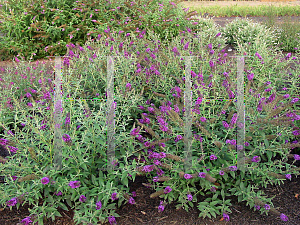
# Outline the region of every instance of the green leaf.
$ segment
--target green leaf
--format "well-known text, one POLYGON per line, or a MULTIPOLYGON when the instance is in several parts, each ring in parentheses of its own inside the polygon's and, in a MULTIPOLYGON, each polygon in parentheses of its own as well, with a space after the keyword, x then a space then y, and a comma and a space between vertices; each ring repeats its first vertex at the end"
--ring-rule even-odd
POLYGON ((212 201, 211 203, 210 201, 210 206, 212 206, 216 205, 219 201, 212 201))
POLYGON ((218 196, 218 193, 214 194, 214 196, 212 198, 212 200, 216 200, 218 196))
POLYGON ((221 195, 224 199, 225 197, 225 193, 223 189, 221 189, 221 195))
POLYGON ((67 204, 71 207, 72 207, 72 203, 71 203, 70 199, 66 199, 67 204))
POLYGON ((241 181, 240 186, 241 190, 244 190, 245 188, 243 181, 242 183, 241 181))
POLYGON ((212 216, 215 218, 216 218, 216 213, 213 211, 211 211, 212 216))
POLYGON ((60 202, 59 201, 59 205, 58 203, 59 207, 61 207, 63 210, 68 211, 69 211, 67 207, 64 203, 60 202))

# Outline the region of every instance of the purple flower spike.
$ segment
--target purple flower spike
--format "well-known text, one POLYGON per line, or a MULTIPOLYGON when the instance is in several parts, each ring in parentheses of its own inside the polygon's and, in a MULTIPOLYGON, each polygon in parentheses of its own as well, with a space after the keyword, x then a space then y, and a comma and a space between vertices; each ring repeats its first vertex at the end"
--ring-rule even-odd
POLYGON ((223 217, 225 221, 229 221, 230 219, 229 215, 224 213, 223 212, 223 217))
POLYGON ((296 154, 294 154, 294 159, 296 160, 300 160, 300 156, 296 154))
POLYGON ((264 207, 266 210, 270 210, 270 205, 266 204, 265 203, 264 207))
POLYGON ((216 160, 217 159, 217 155, 216 157, 214 154, 210 156, 210 160, 216 160))
POLYGON ((118 199, 117 194, 115 191, 113 194, 112 192, 111 198, 113 201, 118 199))
POLYGON ((18 200, 16 197, 12 198, 11 200, 7 201, 7 204, 6 202, 7 206, 13 206, 17 204, 18 200))
POLYGON ((167 186, 164 191, 165 194, 167 194, 171 192, 172 190, 173 189, 169 187, 171 186, 167 186))
POLYGON ((98 201, 96 204, 96 209, 99 210, 102 208, 102 205, 101 201, 98 201))
POLYGON ((189 174, 185 174, 184 177, 186 179, 191 179, 192 177, 193 176, 189 174))
POLYGON ((280 218, 282 221, 288 221, 288 218, 285 214, 281 213, 280 218))
POLYGON ((79 199, 79 201, 84 203, 86 201, 86 197, 83 195, 81 195, 79 199))
POLYGON ((49 178, 47 177, 43 177, 41 180, 42 184, 46 185, 47 184, 49 183, 49 178))
POLYGON ((206 173, 202 172, 201 172, 197 175, 201 178, 205 178, 206 177, 206 173))
POLYGON ((255 156, 252 158, 252 162, 259 162, 260 160, 260 156, 255 156))
POLYGON ((116 221, 115 217, 114 216, 110 216, 109 215, 108 220, 111 225, 113 225, 117 224, 116 221))
POLYGON ((130 205, 131 204, 135 204, 135 201, 133 197, 132 196, 129 200, 130 205))
POLYGON ((71 188, 76 188, 80 187, 81 184, 80 181, 71 181, 70 180, 69 185, 71 188))
POLYGON ((24 218, 21 222, 21 224, 26 225, 28 225, 34 221, 31 221, 31 217, 28 217, 24 218))

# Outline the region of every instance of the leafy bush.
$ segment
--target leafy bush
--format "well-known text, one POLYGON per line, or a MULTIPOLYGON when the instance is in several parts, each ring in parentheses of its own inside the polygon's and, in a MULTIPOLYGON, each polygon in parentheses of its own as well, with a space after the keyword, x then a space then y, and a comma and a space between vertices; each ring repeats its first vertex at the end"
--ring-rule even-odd
POLYGON ((276 46, 278 43, 275 31, 260 24, 252 22, 251 20, 245 19, 236 18, 235 20, 227 24, 223 27, 221 29, 224 34, 224 36, 228 38, 227 43, 234 46, 238 48, 238 51, 241 51, 242 48, 250 44, 251 44, 250 51, 250 55, 251 55, 258 51, 261 46, 265 46, 267 48, 276 46), (238 43, 242 45, 240 47, 238 43))
POLYGON ((194 28, 196 24, 191 24, 190 17, 196 13, 186 13, 174 3, 170 3, 165 0, 160 3, 153 1, 140 1, 139 4, 130 4, 124 0, 107 2, 102 0, 73 1, 75 0, 49 1, 35 0, 29 6, 28 1, 17 1, 13 0, 8 2, 2 6, 0 18, 2 22, 1 28, 2 32, 7 34, 0 43, 0 51, 2 56, 6 56, 5 59, 14 55, 20 54, 27 60, 30 58, 35 59, 44 58, 51 55, 65 55, 67 50, 65 46, 71 42, 82 45, 89 39, 95 39, 99 34, 106 35, 106 29, 110 29, 115 28, 121 31, 127 32, 141 30, 147 27, 151 28, 155 33, 160 34, 161 41, 165 40, 166 33, 172 34, 167 41, 178 35, 180 30, 184 29, 188 26, 194 28), (139 15, 143 12, 143 17, 139 15), (108 18, 115 18, 109 20, 108 18))
MULTIPOLYGON (((246 106, 251 113, 247 115, 246 126, 245 161, 249 168, 244 172, 236 171, 236 134, 234 128, 238 123, 235 101, 219 102, 205 102, 213 95, 221 99, 233 99, 235 87, 234 82, 236 71, 222 49, 217 58, 211 51, 212 46, 199 45, 188 27, 185 34, 175 38, 171 46, 165 46, 157 40, 159 36, 153 32, 147 33, 152 41, 131 33, 124 39, 114 30, 107 31, 111 38, 99 37, 97 41, 88 41, 85 46, 69 44, 68 56, 63 61, 63 98, 99 98, 98 102, 69 102, 64 106, 63 115, 65 121, 62 130, 65 135, 62 150, 63 168, 59 171, 51 169, 54 145, 51 139, 54 123, 49 109, 53 109, 52 101, 53 83, 44 79, 45 73, 22 64, 17 68, 10 68, 1 81, 11 85, 5 87, 2 99, 1 115, 5 132, 1 134, 1 143, 11 151, 16 153, 0 168, 5 174, 6 185, 0 185, 1 197, 0 203, 10 207, 28 202, 36 206, 31 212, 32 220, 42 224, 42 218, 58 216, 57 206, 65 209, 67 204, 75 209, 74 222, 94 223, 107 220, 113 221, 113 217, 117 217, 115 194, 118 198, 118 206, 125 202, 134 203, 133 196, 129 193, 128 180, 138 175, 147 174, 156 192, 150 197, 164 195, 159 210, 163 210, 166 204, 177 201, 179 207, 193 207, 198 195, 206 195, 206 200, 197 204, 201 211, 200 216, 209 217, 221 214, 226 218, 231 211, 228 196, 237 195, 239 201, 247 201, 251 208, 261 207, 261 212, 269 212, 262 208, 267 204, 272 206, 271 199, 253 190, 260 185, 279 183, 292 174, 298 174, 294 165, 286 163, 286 159, 291 157, 297 159, 297 155, 290 154, 290 148, 300 144, 287 144, 290 138, 297 135, 298 130, 289 117, 299 121, 299 115, 291 109, 298 99, 286 94, 285 90, 276 89, 277 93, 269 94, 272 88, 264 89, 272 83, 274 89, 281 84, 280 77, 270 76, 271 72, 284 76, 280 72, 292 59, 288 57, 274 64, 275 58, 272 52, 265 52, 245 59, 247 76, 246 85, 246 106), (118 165, 117 171, 102 171, 106 165, 106 144, 105 105, 100 100, 105 100, 105 93, 107 74, 107 55, 124 56, 125 59, 116 57, 115 69, 116 131, 116 148, 115 154, 118 165), (193 107, 191 132, 193 137, 191 157, 192 165, 188 170, 184 167, 183 120, 184 107, 183 92, 185 86, 183 57, 188 51, 192 55, 197 51, 202 52, 201 56, 204 61, 193 59, 192 76, 192 96, 196 96, 197 102, 193 107), (135 56, 137 60, 133 63, 128 59, 135 56), (7 74, 23 74, 17 78, 7 74), (41 197, 44 201, 43 206, 38 205, 41 197), (278 133, 278 126, 284 128, 278 133), (193 39, 192 45, 186 44, 193 39), (263 58, 265 65, 260 63, 263 58), (35 76, 41 78, 38 82, 35 76)), ((288 93, 299 94, 295 85, 291 85, 288 93)), ((214 30, 210 40, 214 37, 222 43, 220 35, 214 30)), ((271 212, 280 213, 272 207, 271 212)))

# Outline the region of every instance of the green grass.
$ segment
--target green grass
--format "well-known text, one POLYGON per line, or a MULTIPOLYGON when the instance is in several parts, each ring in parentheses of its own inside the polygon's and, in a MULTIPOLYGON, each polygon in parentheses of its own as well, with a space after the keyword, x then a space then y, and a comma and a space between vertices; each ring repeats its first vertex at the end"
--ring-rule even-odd
MULTIPOLYGON (((251 16, 268 16, 269 6, 265 5, 261 5, 253 7, 254 6, 239 6, 237 2, 236 5, 228 6, 224 7, 220 6, 208 6, 190 7, 190 11, 196 11, 202 15, 206 13, 210 15, 210 16, 221 17, 242 16, 242 17, 251 16)), ((300 6, 278 6, 274 7, 274 12, 276 16, 300 16, 300 6)), ((185 7, 185 2, 183 2, 179 4, 181 4, 185 7)))

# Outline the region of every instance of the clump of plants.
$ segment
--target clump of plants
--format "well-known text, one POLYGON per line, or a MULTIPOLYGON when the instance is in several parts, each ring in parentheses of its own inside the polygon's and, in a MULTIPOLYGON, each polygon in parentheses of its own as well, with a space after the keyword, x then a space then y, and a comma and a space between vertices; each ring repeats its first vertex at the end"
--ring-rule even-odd
POLYGON ((178 32, 188 27, 194 29, 198 26, 191 22, 196 19, 191 18, 196 12, 186 12, 176 5, 178 2, 169 2, 164 0, 160 2, 154 1, 137 1, 137 2, 93 0, 79 1, 72 0, 54 1, 35 0, 30 3, 23 1, 7 1, 5 5, 1 5, 0 26, 2 32, 7 35, 1 39, 0 46, 0 51, 2 56, 8 56, 4 60, 20 54, 25 60, 45 58, 46 56, 61 55, 65 55, 67 51, 66 44, 73 43, 82 45, 89 39, 95 39, 100 35, 107 35, 105 30, 114 28, 120 31, 126 32, 142 30, 148 27, 156 33, 160 35, 159 39, 169 41, 180 33, 178 32), (167 40, 165 38, 167 32, 171 34, 167 40))
MULTIPOLYGON (((294 106, 299 104, 299 93, 296 86, 278 88, 282 82, 282 69, 293 60, 299 60, 299 54, 295 57, 276 55, 272 52, 258 52, 245 59, 245 102, 247 111, 245 142, 239 147, 235 128, 239 125, 236 99, 236 61, 228 58, 223 45, 222 34, 213 29, 213 34, 201 36, 206 40, 199 40, 199 34, 188 27, 167 46, 158 40, 158 35, 146 29, 144 33, 136 35, 128 32, 123 40, 117 30, 107 29, 106 35, 82 45, 71 43, 65 46, 70 50, 63 61, 62 86, 64 100, 62 115, 62 170, 52 169, 55 140, 51 140, 54 130, 53 106, 54 79, 47 80, 44 72, 23 64, 16 59, 19 67, 1 71, 1 82, 7 84, 1 94, 1 144, 14 155, 6 158, 0 168, 4 172, 6 185, 0 185, 1 204, 10 207, 19 206, 27 202, 35 206, 23 223, 37 222, 41 225, 44 217, 60 216, 57 207, 65 209, 67 203, 75 212, 74 219, 77 224, 81 222, 93 224, 108 221, 113 225, 116 221, 115 209, 125 203, 135 204, 134 194, 129 192, 128 181, 138 175, 146 175, 155 191, 150 197, 162 197, 158 210, 163 211, 167 204, 174 202, 187 210, 196 205, 202 217, 215 217, 220 214, 228 221, 231 210, 229 196, 237 195, 240 202, 245 201, 256 210, 275 213, 284 221, 288 220, 287 216, 275 209, 270 199, 260 191, 255 191, 258 187, 269 183, 278 184, 299 173, 294 164, 300 157, 291 151, 300 143, 290 143, 292 137, 299 137, 299 110, 294 106), (118 56, 114 58, 115 132, 115 153, 114 170, 108 170, 106 111, 108 64, 107 55, 118 56), (191 72, 193 104, 191 118, 191 165, 185 168, 185 112, 184 93, 186 74, 185 56, 193 55, 191 72), (238 170, 236 154, 243 147, 245 154, 244 159, 246 170, 238 170), (196 202, 199 195, 206 196, 206 201, 196 202), (152 41, 145 39, 146 31, 152 41), (41 198, 44 205, 38 205, 41 198), (99 98, 92 101, 83 99, 99 98), (216 44, 209 43, 213 38, 216 44), (274 72, 278 76, 270 76, 274 72)), ((298 74, 294 74, 293 83, 299 82, 298 74)))

